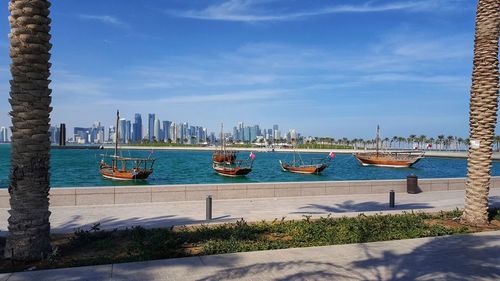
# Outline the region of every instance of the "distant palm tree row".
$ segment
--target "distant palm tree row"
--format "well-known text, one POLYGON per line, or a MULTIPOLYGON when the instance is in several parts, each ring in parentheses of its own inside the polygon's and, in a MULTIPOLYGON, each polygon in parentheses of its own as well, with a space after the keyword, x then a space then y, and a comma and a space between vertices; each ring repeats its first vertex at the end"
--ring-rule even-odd
MULTIPOLYGON (((381 138, 379 142, 379 147, 382 149, 422 149, 445 150, 467 150, 470 141, 469 138, 465 138, 454 136, 439 135, 435 137, 430 137, 423 135, 418 136, 412 134, 407 137, 395 136, 391 138, 381 138)), ((351 147, 359 149, 372 149, 376 147, 376 139, 371 139, 353 138, 355 139, 341 138, 337 139, 329 137, 320 137, 305 141, 304 145, 330 145, 351 147)), ((500 136, 495 136, 494 141, 494 149, 499 152, 500 146, 500 136)))

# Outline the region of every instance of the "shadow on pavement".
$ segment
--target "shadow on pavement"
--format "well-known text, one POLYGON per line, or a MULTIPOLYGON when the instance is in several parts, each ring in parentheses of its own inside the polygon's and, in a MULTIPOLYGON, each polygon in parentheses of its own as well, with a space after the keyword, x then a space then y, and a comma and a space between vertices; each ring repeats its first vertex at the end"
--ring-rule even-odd
MULTIPOLYGON (((369 280, 489 280, 500 280, 500 248, 499 244, 500 237, 490 235, 486 237, 482 236, 456 235, 433 239, 409 252, 404 251, 405 241, 400 246, 405 253, 398 253, 402 250, 393 251, 381 249, 381 245, 361 244, 358 250, 363 252, 363 258, 353 261, 346 257, 338 257, 335 252, 331 251, 332 258, 324 257, 314 257, 308 260, 303 259, 291 261, 259 263, 231 268, 222 269, 213 274, 196 280, 234 280, 252 278, 271 280, 331 280, 340 279, 369 280)), ((232 259, 225 267, 229 267, 236 261, 232 259)), ((408 242, 409 246, 413 242, 408 242)))
POLYGON ((424 209, 431 208, 433 207, 426 203, 416 203, 398 204, 396 203, 395 208, 390 208, 388 203, 382 203, 373 201, 367 202, 356 203, 352 200, 348 200, 340 204, 335 204, 331 206, 318 204, 309 204, 305 206, 299 208, 301 211, 292 212, 291 214, 321 214, 336 213, 359 212, 377 211, 396 210, 405 210, 424 209))
POLYGON ((82 223, 79 221, 83 218, 79 215, 74 215, 66 222, 51 229, 52 233, 67 233, 72 232, 79 228, 84 229, 88 228, 97 223, 100 224, 99 228, 104 230, 121 229, 130 228, 136 226, 141 226, 145 228, 161 228, 165 227, 207 223, 216 223, 233 222, 239 219, 229 215, 225 215, 214 218, 210 221, 202 220, 197 220, 185 217, 181 217, 173 215, 166 215, 164 216, 143 218, 139 217, 133 217, 125 219, 118 219, 114 217, 105 217, 90 223, 82 223))

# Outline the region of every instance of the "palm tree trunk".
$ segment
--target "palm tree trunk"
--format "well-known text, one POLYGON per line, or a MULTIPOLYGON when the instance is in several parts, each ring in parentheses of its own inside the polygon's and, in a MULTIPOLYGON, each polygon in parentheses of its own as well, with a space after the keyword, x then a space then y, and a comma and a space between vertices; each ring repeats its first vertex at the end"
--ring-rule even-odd
POLYGON ((10 202, 9 235, 6 242, 5 251, 5 256, 17 260, 37 260, 46 256, 51 250, 50 242, 49 205, 48 195, 49 189, 49 159, 50 143, 48 134, 51 108, 50 104, 51 100, 49 87, 50 65, 50 18, 48 18, 50 3, 46 0, 11 0, 9 5, 10 15, 9 19, 11 30, 9 35, 10 41, 11 72, 12 76, 10 96, 12 123, 12 150, 10 180, 9 184, 10 202))
POLYGON ((470 145, 469 149, 465 204, 465 209, 461 219, 464 224, 477 225, 488 223, 487 213, 492 161, 492 146, 497 117, 499 83, 498 50, 500 26, 500 0, 479 0, 477 8, 475 37, 474 44, 474 56, 470 105, 470 136, 471 144, 475 141, 478 146, 470 145))

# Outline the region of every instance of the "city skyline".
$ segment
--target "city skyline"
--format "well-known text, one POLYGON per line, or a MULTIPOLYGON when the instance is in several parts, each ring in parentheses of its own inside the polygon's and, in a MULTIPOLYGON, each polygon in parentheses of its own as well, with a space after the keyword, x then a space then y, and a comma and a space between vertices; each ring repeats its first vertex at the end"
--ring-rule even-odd
MULTIPOLYGON (((52 67, 53 111, 51 117, 54 124, 65 123, 71 128, 101 120, 105 124, 113 123, 113 110, 119 109, 124 115, 131 116, 136 112, 167 112, 169 119, 184 120, 189 123, 205 122, 208 130, 216 132, 220 123, 234 124, 244 119, 249 124, 278 124, 288 128, 300 128, 304 135, 372 138, 378 123, 385 135, 468 135, 468 107, 472 66, 472 47, 475 3, 463 0, 336 1, 317 1, 307 4, 297 1, 212 0, 193 3, 181 1, 81 1, 69 0, 52 3, 52 67)), ((5 35, 0 42, 0 99, 8 101, 10 75, 9 71, 8 40, 5 35)), ((0 103, 0 125, 9 126, 9 103, 0 103)), ((9 29, 7 21, 1 21, 0 32, 7 34, 9 29)), ((8 13, 6 4, 0 15, 7 19, 8 13)))

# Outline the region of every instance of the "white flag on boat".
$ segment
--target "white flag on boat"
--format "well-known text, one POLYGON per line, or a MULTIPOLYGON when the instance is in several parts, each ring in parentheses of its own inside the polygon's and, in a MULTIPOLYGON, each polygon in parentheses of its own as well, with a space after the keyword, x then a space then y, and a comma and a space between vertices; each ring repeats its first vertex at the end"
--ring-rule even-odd
POLYGON ((332 152, 331 153, 330 151, 329 156, 332 160, 335 156, 336 155, 332 152))
POLYGON ((255 154, 252 152, 251 151, 249 157, 253 160, 255 158, 255 154))

